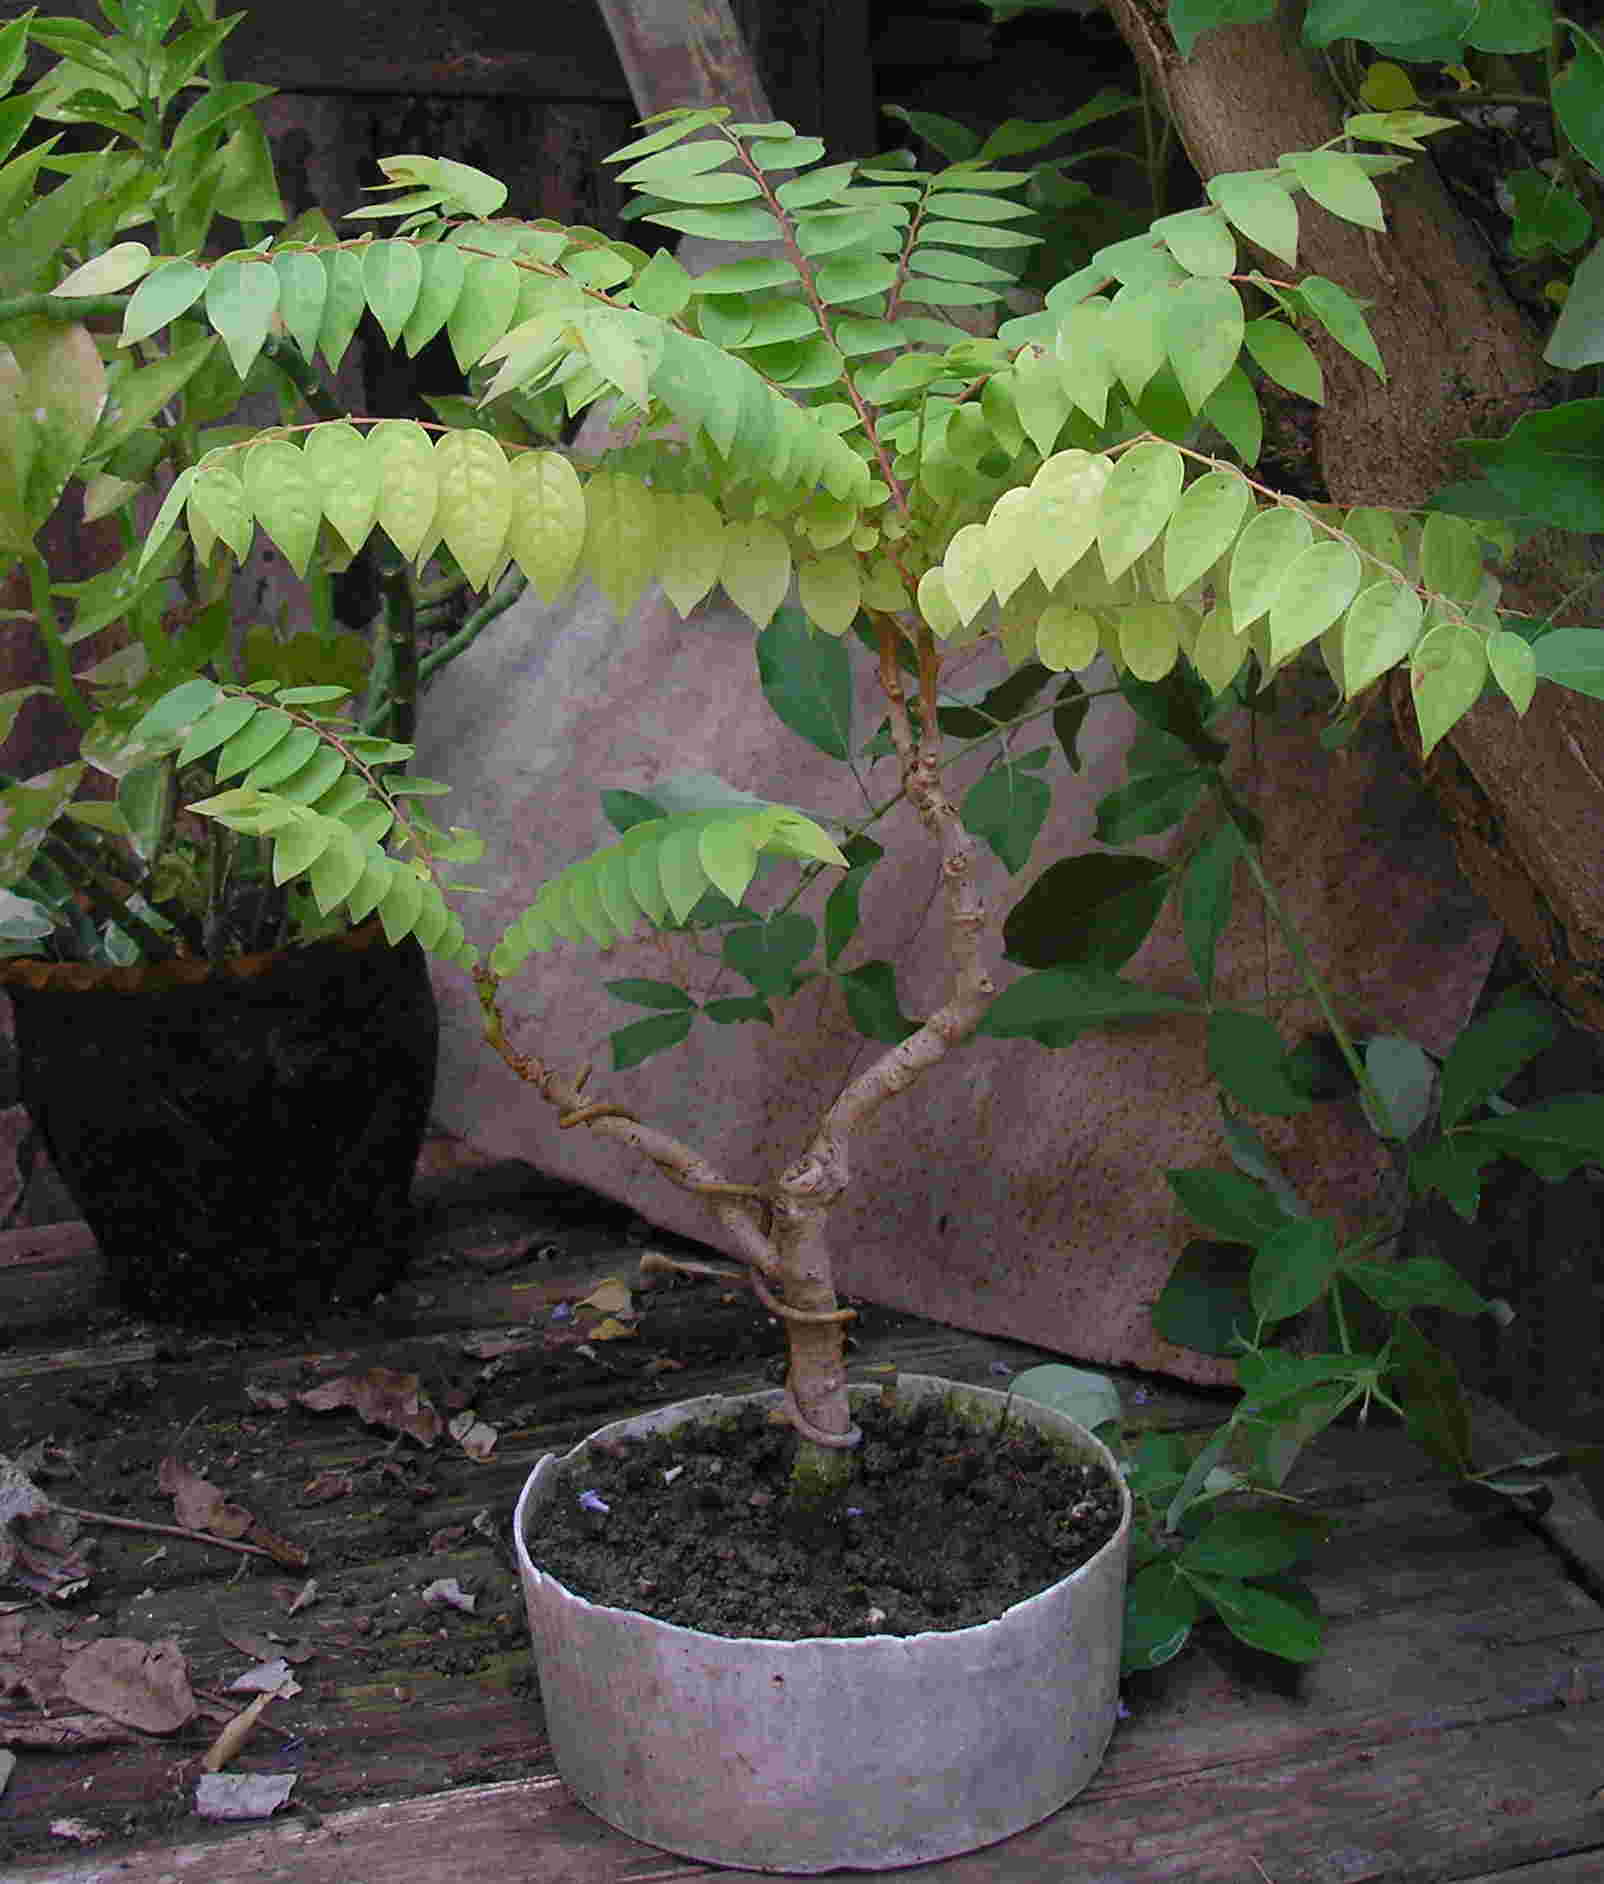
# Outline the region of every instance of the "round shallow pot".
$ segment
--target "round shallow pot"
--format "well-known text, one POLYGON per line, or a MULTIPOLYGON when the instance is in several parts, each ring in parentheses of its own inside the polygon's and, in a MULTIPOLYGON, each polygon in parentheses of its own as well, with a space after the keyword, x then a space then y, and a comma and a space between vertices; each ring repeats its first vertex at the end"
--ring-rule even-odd
MULTIPOLYGON (((1098 1765, 1115 1723, 1130 1507, 1116 1463, 1102 1443, 1062 1413, 1014 1399, 1013 1415, 1065 1440, 1080 1457, 1102 1464, 1122 1488, 1123 1514, 1118 1533, 1074 1573, 978 1627, 904 1637, 786 1641, 715 1636, 581 1599, 538 1568, 541 1507, 555 1494, 560 1466, 583 1459, 590 1441, 537 1463, 516 1506, 514 1537, 551 1745, 563 1780, 600 1817, 638 1839, 709 1863, 794 1874, 913 1865, 983 1847, 1041 1820, 1082 1790, 1098 1765)), ((706 1396, 607 1425, 591 1439, 615 1440, 779 1401, 778 1391, 744 1396, 706 1396)), ((898 1397, 944 1396, 995 1419, 1008 1395, 925 1376, 900 1375, 898 1397)))
POLYGON ((257 1310, 311 1310, 333 1297, 360 1300, 393 1280, 408 1256, 411 1179, 432 1099, 438 1028, 425 959, 414 940, 391 949, 376 923, 333 941, 213 963, 183 961, 119 968, 13 960, 0 966, 14 1012, 20 1094, 64 1182, 96 1237, 120 1297, 132 1308, 195 1321, 257 1310))

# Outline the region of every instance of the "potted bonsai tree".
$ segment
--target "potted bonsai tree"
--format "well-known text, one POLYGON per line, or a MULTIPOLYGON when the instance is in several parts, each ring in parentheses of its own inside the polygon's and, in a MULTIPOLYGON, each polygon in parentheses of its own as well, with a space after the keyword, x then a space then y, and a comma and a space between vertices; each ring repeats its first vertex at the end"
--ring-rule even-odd
MULTIPOLYGON (((876 812, 852 830, 700 780, 665 801, 615 794, 616 841, 557 875, 482 959, 453 911, 451 874, 474 848, 415 814, 426 780, 396 781, 315 702, 194 678, 155 703, 139 732, 184 762, 246 740, 259 768, 189 810, 271 846, 276 879, 306 882, 320 910, 384 916, 476 979, 488 1042, 564 1128, 598 1133, 707 1202, 787 1340, 786 1386, 740 1409, 692 1403, 611 1427, 531 1476, 515 1525, 553 1745, 580 1797, 636 1835, 715 1862, 796 1871, 915 1862, 982 1844, 1043 1816, 1085 1783, 1112 1728, 1129 1497, 1109 1456, 1085 1426, 1023 1397, 922 1381, 851 1385, 827 1228, 852 1178, 853 1133, 982 1032, 1063 1047, 1086 1027, 1187 1006, 1121 978, 1123 956, 1074 954, 1062 939, 1090 922, 1043 878, 1004 918, 983 878, 1019 868, 1041 818, 1050 753, 1007 768, 1008 812, 992 786, 954 798, 949 745, 1051 711, 1068 731, 1099 659, 1151 729, 1122 804, 1125 835, 1158 830, 1209 800, 1217 820, 1181 881, 1204 984, 1238 860, 1263 887, 1254 819, 1219 772, 1223 733, 1278 672, 1319 649, 1341 738, 1382 676, 1406 664, 1428 748, 1492 681, 1523 710, 1543 665, 1530 625, 1501 618, 1476 525, 1326 509, 1284 497, 1240 468, 1259 449, 1255 374, 1319 390, 1305 324, 1372 358, 1362 312, 1337 284, 1242 268, 1238 237, 1294 268, 1300 200, 1381 228, 1374 183, 1437 122, 1413 111, 1352 119, 1343 148, 1288 154, 1274 172, 1212 180, 1207 203, 1101 252, 1032 312, 976 337, 947 316, 995 306, 1030 235, 990 152, 927 176, 901 160, 829 164, 817 139, 702 108, 668 113, 616 157, 657 225, 744 246, 705 275, 590 230, 511 221, 479 173, 422 155, 386 161, 394 236, 258 252, 250 298, 297 335, 335 294, 360 295, 393 336, 449 330, 477 377, 487 429, 340 428, 340 480, 322 478, 318 424, 217 449, 176 477, 140 555, 147 566, 182 525, 210 545, 222 516, 293 535, 332 513, 421 557, 441 541, 477 585, 515 563, 548 598, 584 571, 622 609, 655 579, 686 612, 718 582, 761 629, 797 583, 792 650, 866 648, 885 708, 882 746, 939 862, 949 986, 931 1013, 904 1016, 887 962, 841 974, 850 1011, 874 1047, 787 1163, 756 1184, 507 1034, 498 989, 542 949, 620 945, 640 924, 709 933, 754 988, 709 1017, 761 1020, 808 956, 791 905, 821 894, 830 962, 854 934, 876 812), (490 428, 502 399, 557 390, 571 413, 616 398, 623 432, 598 462, 505 445, 490 428), (262 755, 307 735, 341 782, 315 803, 278 789, 262 755), (955 651, 991 636, 1017 672, 976 701, 944 685, 955 651), (972 1613, 966 1589, 977 1528, 1011 1565, 992 1615, 972 1613), (779 1607, 787 1567, 820 1589, 812 1622, 779 1607), (741 1573, 757 1581, 750 1607, 694 1606, 741 1573), (909 1597, 908 1548, 939 1571, 922 1608, 909 1597)), ((1254 1247, 1255 1447, 1270 1488, 1340 1400, 1426 1365, 1401 1333, 1364 1367, 1347 1337, 1318 1378, 1265 1360, 1264 1331, 1360 1274, 1398 1313, 1448 1290, 1442 1276, 1394 1276, 1376 1241, 1305 1223, 1245 1126, 1230 1141, 1258 1179, 1179 1188, 1213 1231, 1254 1247)), ((1280 1575, 1296 1560, 1307 1522, 1226 1511, 1155 1568, 1141 1658, 1172 1653, 1205 1601, 1250 1640, 1307 1655, 1315 1628, 1280 1575)), ((1132 1468, 1173 1519, 1246 1483, 1222 1441, 1192 1459, 1142 1454, 1132 1468)), ((636 976, 612 986, 658 1014, 614 1036, 615 1072, 684 1038, 697 1003, 683 988, 636 976)), ((1384 1132, 1404 1142, 1395 1055, 1364 1052, 1317 980, 1340 1053, 1384 1132)), ((1460 1175, 1495 1152, 1487 1056, 1456 1082, 1450 1163, 1460 1175)), ((149 272, 200 303, 202 269, 152 257, 149 272)))
MULTIPOLYGON (((338 626, 331 584, 358 551, 331 522, 286 549, 307 584, 314 626, 289 637, 242 619, 222 536, 243 558, 253 526, 214 506, 215 530, 141 554, 162 486, 222 443, 255 433, 245 402, 278 399, 282 417, 339 414, 312 356, 337 369, 358 322, 346 301, 290 340, 251 296, 259 244, 331 233, 318 212, 287 229, 257 108, 268 88, 227 81, 219 51, 241 14, 220 22, 210 0, 105 7, 109 31, 74 19, 19 18, 0 30, 6 256, 0 287, 0 558, 17 602, 4 628, 12 674, 30 681, 0 696, 0 972, 15 1012, 21 1093, 129 1305, 191 1316, 373 1293, 404 1260, 411 1177, 432 1094, 436 1023, 424 957, 403 926, 323 914, 303 886, 274 883, 263 844, 185 813, 184 802, 253 767, 248 745, 196 761, 146 744, 137 727, 152 704, 187 679, 214 673, 328 712, 376 765, 404 762, 417 682, 419 630, 445 615, 459 571, 427 587, 393 556, 380 573, 385 613, 366 635, 338 626), (30 89, 17 89, 31 50, 59 56, 30 89), (192 313, 181 280, 207 290, 207 320, 192 313), (152 276, 152 251, 175 259, 152 276)), ((277 787, 321 804, 328 767, 311 735, 273 756, 277 787)), ((325 465, 337 486, 338 436, 329 432, 325 465)))

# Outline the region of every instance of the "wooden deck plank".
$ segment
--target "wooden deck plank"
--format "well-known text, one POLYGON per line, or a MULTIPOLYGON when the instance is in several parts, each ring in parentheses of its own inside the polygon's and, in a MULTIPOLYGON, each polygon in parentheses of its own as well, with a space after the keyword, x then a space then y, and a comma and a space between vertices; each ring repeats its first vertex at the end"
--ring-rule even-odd
MULTIPOLYGON (((1568 1841, 1576 1879, 1599 1876, 1595 1854, 1604 1851, 1604 1810, 1597 1797, 1604 1732, 1604 1706, 1544 1718, 1453 1730, 1387 1749, 1353 1748, 1337 1759, 1270 1758, 1212 1769, 1185 1785, 1167 1777, 1136 1786, 1118 1784, 1116 1762, 1076 1801, 1047 1821, 989 1850, 919 1868, 930 1884, 1022 1884, 1023 1880, 1072 1877, 1080 1884, 1239 1884, 1259 1871, 1277 1884, 1333 1884, 1333 1880, 1386 1880, 1394 1884, 1517 1873, 1526 1881, 1568 1841)), ((190 1877, 221 1884, 452 1884, 463 1875, 464 1852, 472 1851, 474 1875, 565 1884, 666 1884, 761 1875, 676 1860, 606 1827, 580 1808, 559 1781, 545 1777, 441 1793, 330 1814, 315 1827, 295 1821, 97 1865, 22 1865, 16 1884, 166 1884, 190 1877)))
MULTIPOLYGON (((322 1600, 291 1620, 285 1613, 286 1572, 183 1541, 105 1531, 89 1601, 103 1631, 178 1639, 198 1686, 217 1692, 246 1664, 225 1633, 300 1636, 317 1651, 297 1669, 303 1694, 275 1704, 242 1764, 299 1758, 296 1805, 272 1824, 213 1833, 186 1810, 196 1757, 213 1730, 63 1755, 24 1753, 0 1806, 0 1877, 18 1884, 454 1884, 466 1874, 553 1884, 650 1884, 744 1876, 666 1857, 600 1825, 552 1774, 505 1531, 516 1492, 537 1456, 652 1401, 765 1385, 762 1353, 779 1343, 746 1295, 707 1284, 644 1296, 641 1338, 595 1348, 545 1347, 550 1307, 634 1267, 640 1251, 609 1231, 570 1239, 553 1261, 521 1260, 517 1211, 500 1223, 508 1248, 475 1266, 451 1240, 376 1312, 294 1336, 188 1341, 114 1320, 57 1348, 48 1329, 14 1331, 0 1359, 0 1452, 64 1423, 126 1452, 125 1477, 108 1479, 125 1515, 170 1516, 153 1485, 153 1461, 173 1449, 310 1552, 322 1600), (479 1465, 446 1442, 428 1453, 346 1414, 263 1411, 246 1400, 247 1382, 294 1392, 320 1378, 377 1365, 417 1369, 439 1397, 473 1391, 482 1364, 463 1350, 475 1331, 529 1333, 493 1384, 497 1454, 479 1465), (40 1849, 51 1819, 86 1818, 114 1834, 97 1852, 40 1849), (420 1590, 437 1576, 456 1576, 480 1598, 475 1615, 424 1607, 420 1590), (353 1494, 330 1503, 301 1503, 301 1487, 324 1470, 351 1474, 353 1494), (732 1366, 729 1342, 758 1333, 757 1358, 732 1366), (666 1354, 682 1369, 653 1377, 644 1363, 666 1354), (30 1836, 26 1858, 7 1859, 8 1835, 30 1836)), ((1343 1428, 1323 1436, 1295 1482, 1334 1510, 1334 1533, 1312 1576, 1329 1627, 1327 1657, 1290 1679, 1211 1629, 1175 1664, 1126 1685, 1130 1710, 1092 1787, 1063 1814, 993 1850, 925 1869, 937 1884, 1439 1884, 1600 1884, 1604 1879, 1604 1618, 1586 1506, 1546 1537, 1510 1511, 1465 1508, 1396 1430, 1343 1428)), ((867 1309, 852 1361, 993 1384, 1050 1354, 867 1309)), ((1129 1377, 1118 1383, 1130 1419, 1174 1430, 1215 1423, 1226 1399, 1129 1377)), ((1540 1448, 1525 1427, 1478 1419, 1494 1459, 1540 1448)))

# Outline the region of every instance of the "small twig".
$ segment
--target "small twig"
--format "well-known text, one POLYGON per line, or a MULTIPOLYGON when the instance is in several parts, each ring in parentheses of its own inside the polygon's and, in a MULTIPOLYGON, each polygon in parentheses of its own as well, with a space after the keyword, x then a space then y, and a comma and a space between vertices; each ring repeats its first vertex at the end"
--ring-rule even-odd
POLYGON ((212 1545, 244 1554, 272 1558, 272 1553, 256 1546, 189 1529, 147 1521, 131 1519, 67 1506, 51 1501, 51 1511, 97 1525, 167 1536, 212 1545))

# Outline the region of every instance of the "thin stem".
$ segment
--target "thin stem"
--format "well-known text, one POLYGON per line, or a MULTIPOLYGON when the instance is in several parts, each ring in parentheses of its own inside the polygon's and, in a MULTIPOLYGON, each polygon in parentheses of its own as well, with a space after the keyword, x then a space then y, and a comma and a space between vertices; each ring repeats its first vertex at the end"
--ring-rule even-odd
POLYGON ((274 1553, 257 1546, 186 1528, 127 1518, 67 1506, 51 1501, 51 1509, 63 1515, 96 1525, 177 1538, 187 1541, 211 1545, 243 1554, 274 1559, 274 1553))
POLYGON ((31 547, 21 553, 28 575, 33 613, 44 644, 53 688, 65 709, 81 730, 87 730, 94 720, 93 711, 79 689, 71 671, 71 664, 50 593, 50 573, 42 555, 36 548, 31 547))
POLYGON ((1401 1138, 1386 1103, 1370 1079, 1349 1032, 1338 1015, 1325 982, 1314 963, 1294 923, 1265 872, 1255 846, 1244 841, 1243 853, 1259 891, 1326 1021, 1375 1121, 1385 1137, 1395 1140, 1401 1138))

